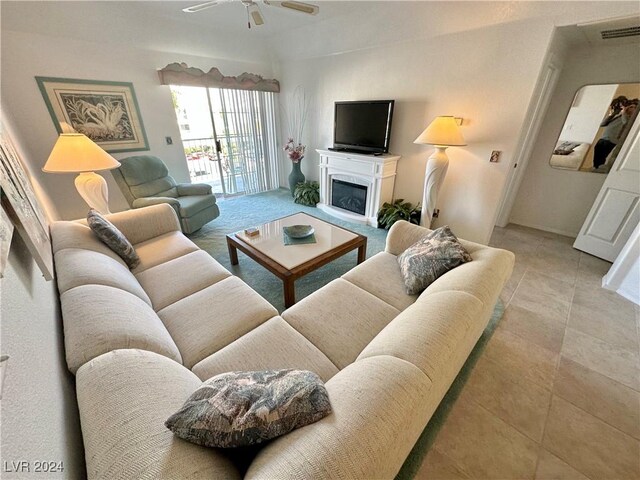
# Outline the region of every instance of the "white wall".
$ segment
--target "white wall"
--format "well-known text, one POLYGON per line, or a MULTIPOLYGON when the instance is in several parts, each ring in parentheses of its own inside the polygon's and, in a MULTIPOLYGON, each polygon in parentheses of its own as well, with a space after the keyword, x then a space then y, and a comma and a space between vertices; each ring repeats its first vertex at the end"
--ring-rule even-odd
MULTIPOLYGON (((0 279, 0 353, 10 355, 1 402, 1 461, 9 463, 24 461, 30 462, 32 471, 28 473, 12 474, 3 471, 2 478, 82 478, 85 474, 83 451, 73 377, 66 366, 57 289, 54 281, 46 282, 19 235, 14 233, 4 278, 0 279), (46 475, 33 472, 34 461, 50 460, 63 463, 64 471, 46 475)), ((9 121, 4 117, 3 122, 18 151, 26 161, 23 145, 9 121)), ((33 186, 47 216, 51 216, 50 203, 37 183, 33 186)))
POLYGON ((1 401, 1 462, 31 462, 31 472, 18 474, 2 473, 2 478, 66 478, 75 479, 84 477, 84 458, 73 376, 66 368, 60 313, 56 286, 54 281, 46 282, 21 238, 15 233, 12 243, 7 270, 4 278, 0 280, 1 320, 1 353, 10 355, 4 385, 3 397, 1 401), (46 475, 33 472, 34 461, 50 460, 63 463, 64 471, 46 475))
MULTIPOLYGON (((414 41, 360 51, 298 61, 282 60, 278 74, 286 94, 302 84, 312 98, 312 108, 307 129, 309 153, 303 162, 303 173, 309 178, 318 179, 318 157, 314 149, 332 146, 333 104, 337 100, 396 99, 390 146, 391 153, 403 155, 399 162, 394 196, 418 203, 422 198, 425 162, 432 149, 412 143, 432 119, 439 115, 453 115, 465 118, 462 132, 469 146, 449 149, 450 166, 438 202, 441 215, 435 225, 450 224, 458 236, 485 243, 491 234, 497 207, 526 109, 552 32, 552 24, 539 20, 531 20, 458 33, 420 41, 414 41), (503 155, 500 163, 489 163, 490 150, 502 150, 503 155)), ((281 178, 284 186, 291 166, 284 160, 281 178)))
POLYGON ((617 84, 611 84, 607 85, 588 85, 579 90, 577 105, 570 108, 559 136, 559 140, 586 143, 592 143, 603 119, 605 116, 614 94, 618 86, 617 84))
MULTIPOLYGON (((88 208, 74 188, 74 174, 44 174, 41 170, 57 138, 57 133, 34 77, 41 76, 133 82, 150 147, 149 151, 114 154, 117 159, 131 155, 152 154, 163 159, 177 182, 190 181, 169 88, 159 84, 157 70, 172 62, 182 61, 206 71, 215 65, 226 75, 237 75, 245 71, 271 77, 271 65, 199 57, 127 47, 126 49, 111 49, 100 43, 7 30, 3 22, 1 52, 2 81, 1 88, 3 110, 13 121, 17 130, 26 140, 25 149, 33 164, 34 175, 51 197, 61 219, 73 219, 85 216, 88 208), (173 137, 173 145, 165 145, 165 136, 173 137)), ((109 172, 101 172, 108 182, 111 211, 118 211, 130 208, 109 172)))
POLYGON ((550 167, 549 158, 570 108, 576 91, 585 84, 612 84, 634 82, 640 81, 638 62, 640 56, 640 45, 625 45, 614 47, 607 46, 574 48, 569 51, 544 121, 528 164, 510 216, 510 222, 575 237, 578 233, 605 179, 605 175, 587 172, 558 170, 550 167))

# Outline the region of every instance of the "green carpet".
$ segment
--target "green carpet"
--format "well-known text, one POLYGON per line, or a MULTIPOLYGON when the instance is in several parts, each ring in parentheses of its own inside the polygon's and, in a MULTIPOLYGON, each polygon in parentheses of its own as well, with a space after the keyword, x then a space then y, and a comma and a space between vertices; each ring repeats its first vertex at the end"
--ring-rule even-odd
MULTIPOLYGON (((368 226, 359 225, 339 220, 315 208, 295 204, 288 190, 281 189, 274 191, 224 200, 219 203, 221 215, 190 237, 199 247, 206 251, 235 275, 242 279, 280 311, 284 310, 282 281, 242 253, 238 252, 239 264, 235 266, 230 265, 226 242, 226 234, 262 224, 283 216, 302 211, 367 236, 367 258, 384 250, 387 231, 368 226)), ((398 480, 409 480, 414 478, 435 438, 459 395, 471 372, 502 317, 505 308, 499 300, 488 325, 466 362, 414 447, 396 478, 398 480)), ((357 252, 353 251, 338 259, 303 277, 296 282, 296 300, 300 300, 345 273, 356 265, 357 252)))

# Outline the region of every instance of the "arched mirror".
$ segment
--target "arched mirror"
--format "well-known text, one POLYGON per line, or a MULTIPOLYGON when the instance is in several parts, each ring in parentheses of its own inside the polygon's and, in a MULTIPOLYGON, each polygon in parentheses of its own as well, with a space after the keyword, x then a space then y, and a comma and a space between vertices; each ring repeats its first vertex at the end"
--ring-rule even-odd
POLYGON ((640 96, 640 83, 635 83, 618 84, 590 85, 581 88, 576 94, 550 159, 550 167, 561 169, 604 174, 608 173, 630 129, 638 114, 638 100, 640 96))

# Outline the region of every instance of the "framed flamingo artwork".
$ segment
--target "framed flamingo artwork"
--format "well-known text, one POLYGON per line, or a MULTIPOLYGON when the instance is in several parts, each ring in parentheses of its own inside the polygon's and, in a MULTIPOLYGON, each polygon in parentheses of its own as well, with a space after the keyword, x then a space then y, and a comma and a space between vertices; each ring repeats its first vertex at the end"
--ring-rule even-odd
POLYGON ((35 77, 48 109, 58 133, 69 132, 69 128, 88 137, 109 153, 149 150, 148 143, 134 89, 132 83, 44 77, 35 77))

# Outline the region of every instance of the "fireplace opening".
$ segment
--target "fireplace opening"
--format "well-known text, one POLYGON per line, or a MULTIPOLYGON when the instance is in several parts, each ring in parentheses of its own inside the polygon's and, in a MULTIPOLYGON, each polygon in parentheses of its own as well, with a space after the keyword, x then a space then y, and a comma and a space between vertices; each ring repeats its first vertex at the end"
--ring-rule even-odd
POLYGON ((336 207, 356 213, 361 215, 365 215, 366 205, 367 187, 365 186, 352 183, 340 180, 332 179, 332 186, 331 205, 336 207))

